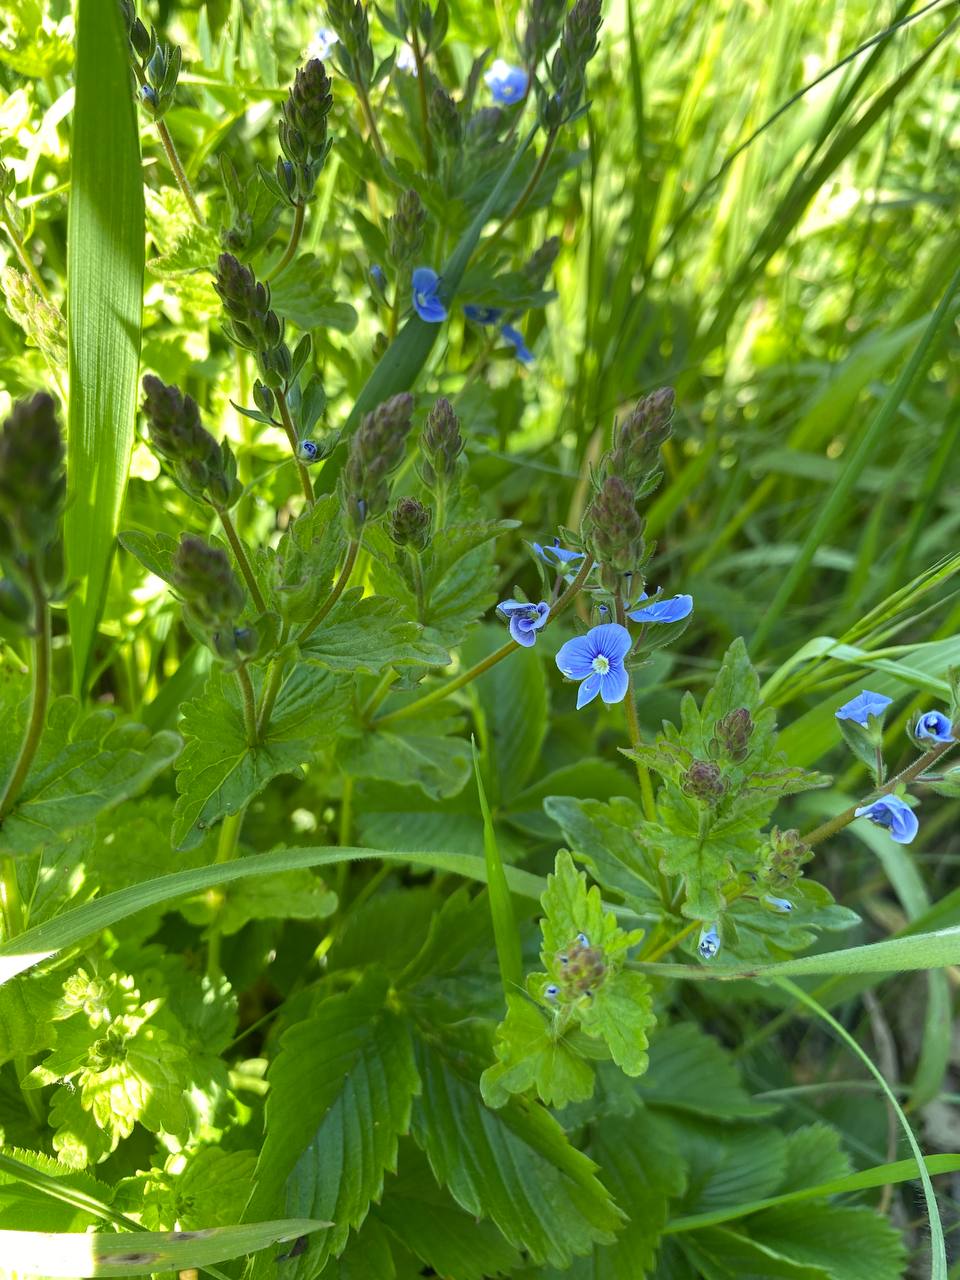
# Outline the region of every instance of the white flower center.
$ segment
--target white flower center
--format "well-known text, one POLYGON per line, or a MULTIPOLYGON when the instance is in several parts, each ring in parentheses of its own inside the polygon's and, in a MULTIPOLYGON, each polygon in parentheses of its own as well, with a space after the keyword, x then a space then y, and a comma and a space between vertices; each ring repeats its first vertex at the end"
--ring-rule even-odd
POLYGON ((592 666, 595 672, 601 675, 607 674, 610 669, 610 663, 608 658, 603 655, 597 655, 592 662, 592 666))

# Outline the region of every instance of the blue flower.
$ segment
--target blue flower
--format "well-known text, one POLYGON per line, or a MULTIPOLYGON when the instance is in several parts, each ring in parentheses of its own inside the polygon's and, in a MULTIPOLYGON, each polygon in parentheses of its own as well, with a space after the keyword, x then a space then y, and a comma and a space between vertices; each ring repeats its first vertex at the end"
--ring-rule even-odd
POLYGON ((381 293, 386 289, 386 277, 383 268, 378 264, 373 264, 369 272, 371 279, 376 287, 381 293))
POLYGON ((311 52, 321 59, 326 59, 335 45, 339 43, 339 37, 333 29, 326 27, 322 27, 318 31, 311 47, 311 52))
POLYGON ((412 278, 413 298, 413 307, 421 319, 428 323, 440 323, 447 317, 447 309, 437 295, 440 282, 439 276, 431 268, 421 267, 414 270, 412 278))
POLYGON ((395 63, 396 68, 404 71, 410 74, 416 78, 418 74, 416 59, 412 48, 408 44, 403 44, 398 52, 395 63))
POLYGON ((901 844, 910 844, 917 834, 919 826, 918 820, 912 809, 899 797, 892 795, 885 795, 870 804, 856 808, 855 817, 864 816, 877 825, 889 830, 892 839, 901 844))
POLYGON ((483 306, 472 304, 465 304, 463 310, 468 319, 481 325, 488 326, 498 322, 503 313, 501 308, 483 306))
POLYGON ((624 666, 624 660, 632 645, 632 639, 626 628, 615 622, 593 627, 586 635, 572 639, 563 645, 556 655, 556 665, 566 677, 581 682, 577 699, 577 710, 588 704, 599 694, 605 703, 612 704, 623 700, 628 690, 629 678, 624 666))
POLYGON ((836 718, 851 720, 863 726, 867 726, 869 717, 880 718, 886 709, 891 703, 892 699, 884 695, 864 690, 853 699, 842 706, 835 713, 836 718))
POLYGON ((495 101, 506 106, 521 100, 527 91, 528 75, 523 68, 509 65, 505 60, 497 58, 483 77, 495 101))
POLYGON ((765 895, 764 902, 780 913, 789 913, 793 911, 793 904, 788 900, 770 895, 765 895))
POLYGON ((914 732, 916 738, 941 743, 951 743, 955 741, 950 720, 942 712, 934 711, 922 714, 917 721, 914 732))
POLYGON ((701 958, 705 960, 710 960, 716 957, 720 949, 721 943, 719 932, 716 923, 702 928, 698 939, 697 950, 701 958))
MULTIPOLYGON (((627 614, 632 620, 644 623, 673 623, 688 617, 693 608, 692 595, 678 595, 669 599, 657 600, 645 607, 627 614)), ((636 603, 648 599, 647 593, 643 592, 636 603)))
POLYGON ((534 549, 548 565, 555 567, 562 567, 574 561, 583 560, 584 552, 568 550, 560 546, 559 537, 555 537, 553 544, 544 547, 537 543, 533 543, 534 549))
POLYGON ((535 642, 536 634, 546 623, 550 610, 549 605, 543 601, 536 604, 507 600, 497 605, 497 611, 508 621, 511 638, 517 643, 525 647, 531 647, 535 642))
POLYGON ((319 455, 319 447, 314 441, 305 439, 299 442, 296 452, 296 456, 299 461, 308 464, 316 461, 319 455))
POLYGON ((504 338, 513 345, 517 357, 523 364, 530 364, 534 362, 534 355, 526 345, 523 335, 520 331, 509 325, 502 325, 501 332, 504 338))

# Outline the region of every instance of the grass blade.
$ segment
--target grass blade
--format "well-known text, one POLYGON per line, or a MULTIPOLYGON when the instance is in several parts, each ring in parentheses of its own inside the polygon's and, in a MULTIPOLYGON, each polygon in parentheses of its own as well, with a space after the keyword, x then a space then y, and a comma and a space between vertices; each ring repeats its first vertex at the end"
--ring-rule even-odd
POLYGON ((70 387, 68 410, 68 471, 70 490, 64 528, 69 574, 79 585, 69 603, 75 690, 82 691, 107 586, 132 446, 141 328, 144 260, 144 205, 138 135, 126 46, 119 5, 100 0, 79 0, 77 22, 76 96, 73 124, 67 263, 67 311, 70 387))
POLYGON ((523 966, 519 938, 514 917, 510 891, 503 862, 500 855, 494 824, 483 783, 477 746, 473 741, 473 761, 482 818, 487 886, 500 974, 505 999, 509 1001, 510 996, 523 987, 523 966))

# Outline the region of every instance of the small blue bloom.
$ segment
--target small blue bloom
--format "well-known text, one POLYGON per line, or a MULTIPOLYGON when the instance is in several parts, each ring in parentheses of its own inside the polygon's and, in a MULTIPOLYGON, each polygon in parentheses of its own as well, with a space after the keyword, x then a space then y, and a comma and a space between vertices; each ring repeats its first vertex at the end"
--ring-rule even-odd
POLYGON ((309 464, 317 460, 319 453, 319 447, 314 441, 305 439, 300 441, 297 447, 296 454, 298 461, 309 464))
POLYGON ((899 797, 892 795, 885 795, 870 804, 856 808, 855 817, 864 816, 877 825, 889 830, 892 839, 899 844, 910 844, 917 834, 919 826, 918 820, 912 809, 899 797))
POLYGON ((586 934, 582 932, 577 934, 575 941, 583 947, 589 947, 589 940, 586 934))
POLYGON ((521 67, 512 66, 502 59, 498 58, 493 63, 484 78, 495 101, 506 106, 521 100, 526 93, 528 82, 527 72, 521 67))
POLYGON ((606 704, 620 703, 626 695, 630 682, 623 663, 632 645, 632 639, 626 628, 615 622, 593 627, 586 635, 568 640, 556 654, 556 664, 565 677, 581 682, 577 699, 577 709, 581 709, 599 694, 606 704))
POLYGON ((141 97, 146 106, 155 110, 159 104, 159 98, 155 89, 147 83, 141 87, 140 92, 141 97))
POLYGON ((941 743, 950 743, 956 740, 952 732, 952 727, 949 718, 941 712, 935 711, 922 714, 915 725, 915 738, 941 743))
POLYGON ((386 289, 386 277, 383 268, 378 264, 373 264, 370 269, 370 277, 377 288, 382 292, 386 289))
MULTIPOLYGON (((629 618, 640 623, 674 623, 689 616, 693 608, 692 595, 678 595, 669 599, 657 600, 647 606, 628 613, 629 618)), ((647 593, 643 592, 638 599, 638 604, 648 598, 647 593)))
POLYGON ((534 549, 549 566, 556 567, 563 567, 569 563, 583 559, 584 553, 577 551, 571 551, 560 546, 559 537, 555 537, 553 545, 542 546, 538 543, 533 543, 534 549))
POLYGON ((414 270, 412 280, 414 309, 422 320, 428 323, 440 323, 447 317, 447 310, 438 296, 440 278, 431 268, 421 267, 414 270))
POLYGON ((788 913, 792 912, 794 908, 792 903, 788 900, 770 895, 765 895, 764 902, 780 913, 788 913))
POLYGON ((318 31, 311 49, 315 56, 321 59, 327 58, 335 45, 339 43, 339 37, 333 29, 326 27, 322 27, 318 31))
POLYGON ((472 304, 465 304, 463 310, 468 319, 481 325, 488 326, 498 322, 503 313, 501 308, 483 306, 472 304))
POLYGON ((559 985, 550 982, 544 989, 544 994, 547 999, 554 1001, 559 997, 559 985))
POLYGON ((697 946, 698 953, 703 960, 712 960, 719 952, 721 945, 720 935, 716 923, 701 928, 697 946))
POLYGON ((549 605, 543 601, 536 604, 507 600, 497 606, 497 611, 508 621, 511 638, 517 643, 525 647, 530 647, 535 643, 537 631, 545 625, 550 611, 549 605))
POLYGON ((501 329, 502 336, 514 347, 517 358, 524 364, 530 364, 534 362, 534 355, 526 345, 523 335, 520 331, 509 325, 503 325, 501 329))
POLYGON ((835 713, 836 718, 851 720, 863 726, 867 726, 869 717, 880 718, 886 709, 891 703, 892 699, 884 695, 864 690, 854 698, 839 708, 835 713))

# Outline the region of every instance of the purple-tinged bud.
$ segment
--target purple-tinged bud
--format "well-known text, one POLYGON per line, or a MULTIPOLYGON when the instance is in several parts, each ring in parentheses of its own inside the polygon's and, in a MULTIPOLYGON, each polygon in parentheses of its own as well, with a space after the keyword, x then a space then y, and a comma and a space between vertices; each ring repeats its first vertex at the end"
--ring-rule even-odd
POLYGON ((418 193, 411 188, 402 192, 398 198, 394 215, 388 220, 387 236, 390 259, 400 268, 404 268, 419 256, 424 240, 426 211, 418 193))
POLYGON ((682 777, 680 782, 681 790, 686 794, 710 807, 717 804, 726 793, 727 787, 720 770, 716 765, 706 761, 694 760, 682 777))
POLYGON ((713 738, 710 743, 711 755, 725 755, 734 763, 743 763, 749 754, 749 742, 755 726, 748 708, 738 708, 728 713, 716 722, 713 738))
POLYGON ((390 492, 389 477, 402 461, 406 440, 410 430, 414 401, 410 393, 402 393, 392 397, 364 416, 351 441, 349 456, 338 481, 342 510, 350 536, 357 536, 366 521, 382 515, 387 509, 390 492))
POLYGON ((429 544, 431 536, 432 512, 414 497, 404 497, 399 499, 389 515, 387 527, 391 538, 399 547, 409 546, 416 554, 424 551, 429 544))
POLYGON ((448 399, 440 397, 427 415, 420 438, 420 475, 426 485, 431 488, 449 485, 456 477, 458 460, 465 445, 460 434, 460 421, 448 399))
POLYGON ((18 551, 28 555, 44 549, 56 540, 65 493, 64 449, 53 397, 40 391, 29 399, 16 402, 0 433, 0 520, 5 524, 10 540, 18 551))
MULTIPOLYGON (((173 557, 171 571, 171 582, 184 601, 184 612, 199 628, 209 633, 212 644, 214 634, 220 636, 221 646, 228 638, 232 653, 236 647, 233 641, 234 624, 244 608, 245 593, 234 573, 226 553, 193 535, 183 534, 173 557)), ((229 656, 218 649, 221 657, 229 656)))
POLYGON ((637 511, 633 490, 618 476, 608 473, 585 513, 583 530, 592 554, 601 567, 601 581, 610 591, 619 588, 621 576, 632 571, 642 564, 645 554, 644 521, 637 511))

